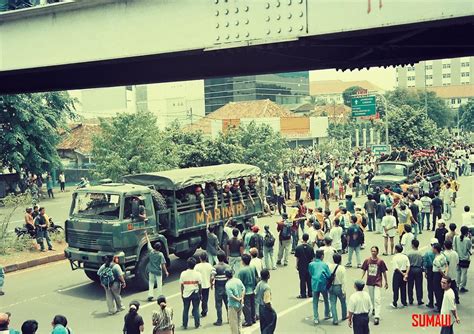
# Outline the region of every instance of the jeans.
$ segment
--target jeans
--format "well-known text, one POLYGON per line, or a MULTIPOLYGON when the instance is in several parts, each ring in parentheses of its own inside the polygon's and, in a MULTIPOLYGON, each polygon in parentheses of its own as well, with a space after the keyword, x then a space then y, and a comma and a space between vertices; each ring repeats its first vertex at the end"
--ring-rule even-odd
POLYGON ((417 303, 421 303, 423 299, 423 273, 422 268, 418 267, 411 267, 409 272, 408 279, 408 299, 410 304, 414 303, 413 288, 415 287, 416 291, 417 303))
POLYGON ((297 184, 295 187, 295 201, 298 201, 301 197, 301 193, 302 189, 300 185, 297 184))
POLYGON ((162 276, 160 275, 156 275, 152 273, 149 273, 149 282, 148 297, 151 297, 156 298, 161 295, 162 295, 162 276), (156 281, 157 288, 156 289, 157 293, 154 293, 154 287, 156 281))
POLYGON ((456 281, 458 282, 459 286, 459 288, 466 288, 467 280, 467 274, 468 268, 460 268, 458 265, 457 272, 457 277, 456 281))
POLYGON ((275 268, 274 260, 274 256, 273 252, 274 252, 273 248, 274 247, 270 248, 264 246, 263 248, 264 264, 265 268, 269 270, 275 268))
POLYGON ((293 230, 292 228, 291 233, 291 241, 292 239, 291 247, 291 251, 294 252, 298 244, 298 230, 293 230))
POLYGON ((371 231, 375 231, 375 213, 368 213, 368 230, 371 231))
POLYGON ((105 288, 107 307, 108 305, 108 310, 109 314, 113 314, 123 308, 122 304, 122 300, 120 294, 121 290, 121 286, 119 282, 115 281, 110 288, 105 288))
POLYGON ((329 291, 329 295, 332 317, 333 315, 333 324, 338 323, 339 319, 338 317, 336 304, 338 297, 341 304, 341 320, 345 319, 347 316, 347 308, 345 295, 343 294, 341 285, 334 285, 334 284, 330 287, 329 291))
POLYGON ((375 224, 377 233, 382 233, 382 228, 381 224, 382 220, 381 218, 376 218, 375 224))
POLYGON ((428 231, 430 227, 430 212, 422 212, 421 215, 421 225, 422 227, 426 218, 426 227, 428 231))
POLYGON ((444 205, 444 214, 447 215, 447 216, 449 220, 452 216, 452 208, 451 204, 447 203, 442 204, 444 205))
POLYGON ((298 271, 299 275, 300 285, 300 296, 306 297, 307 296, 312 296, 311 276, 310 275, 308 269, 303 269, 305 270, 300 270, 298 271))
POLYGON ((453 325, 446 327, 441 327, 441 329, 440 334, 454 334, 453 325))
POLYGON ((201 316, 206 316, 208 312, 208 308, 209 292, 210 288, 202 288, 202 292, 201 309, 201 316))
POLYGON ((281 263, 281 262, 283 258, 284 264, 288 264, 288 257, 290 250, 290 245, 291 241, 290 239, 288 240, 280 240, 279 243, 279 247, 277 263, 281 263))
POLYGON ((283 212, 286 213, 286 209, 285 198, 282 196, 278 196, 277 199, 277 205, 278 211, 281 216, 282 212, 282 208, 283 210, 283 212))
POLYGON ((442 277, 441 273, 437 272, 433 272, 433 290, 436 301, 435 305, 437 309, 441 309, 442 302, 444 294, 444 292, 442 288, 441 287, 441 281, 442 277))
POLYGON ((441 219, 442 217, 442 213, 440 212, 433 212, 432 223, 432 231, 435 231, 436 225, 436 221, 437 219, 441 219))
POLYGON ((60 182, 60 190, 63 191, 65 190, 65 182, 60 182))
POLYGON ((393 294, 393 305, 397 305, 399 297, 400 294, 401 296, 401 302, 403 305, 407 305, 407 285, 405 281, 403 280, 403 276, 399 271, 395 271, 393 274, 392 284, 393 294))
POLYGON ((434 305, 434 300, 433 281, 433 275, 432 268, 426 268, 427 289, 428 295, 428 305, 434 305))
POLYGON ((241 323, 242 307, 237 308, 233 307, 229 307, 228 309, 228 313, 229 323, 231 331, 231 334, 240 334, 241 332, 241 323))
POLYGON ((261 334, 272 334, 275 332, 277 320, 277 315, 275 311, 271 308, 267 306, 263 305, 259 305, 259 318, 261 334))
POLYGON ((199 327, 200 323, 199 306, 200 299, 198 292, 193 292, 189 297, 183 298, 183 314, 182 319, 183 323, 183 327, 187 328, 188 324, 189 309, 192 302, 192 314, 194 319, 195 327, 199 327))
POLYGON ((354 250, 356 255, 357 265, 359 266, 361 265, 360 250, 360 246, 356 246, 358 247, 348 247, 348 265, 351 265, 352 263, 352 257, 354 250))
POLYGON ((241 259, 240 255, 239 257, 230 256, 229 259, 229 265, 233 271, 234 273, 234 277, 239 272, 240 268, 241 259))
POLYGON ((52 247, 53 249, 49 235, 49 232, 46 230, 38 230, 37 233, 37 242, 40 246, 41 250, 43 250, 45 249, 44 244, 44 240, 45 238, 48 246, 49 251, 50 250, 52 250, 52 247))
POLYGON ((54 198, 54 196, 53 189, 47 189, 48 197, 49 198, 54 198))
POLYGON ((228 304, 227 295, 225 289, 225 287, 217 287, 216 285, 215 290, 215 304, 217 316, 217 321, 218 323, 222 323, 222 305, 223 303, 228 311, 228 307, 227 302, 228 304))
POLYGON ((208 252, 209 263, 213 266, 218 263, 217 255, 210 255, 208 252))
POLYGON ((353 333, 356 334, 368 334, 370 333, 369 326, 369 317, 368 313, 363 313, 359 314, 354 314, 353 317, 353 333))
POLYGON ((312 299, 313 305, 313 314, 314 320, 319 320, 318 303, 320 294, 322 294, 323 295, 325 312, 325 318, 329 318, 330 316, 330 309, 328 297, 328 292, 326 291, 322 291, 324 292, 316 291, 318 292, 313 291, 313 301, 312 299))
POLYGON ((256 312, 255 307, 255 295, 256 294, 253 293, 249 294, 245 294, 244 299, 244 305, 243 310, 245 323, 250 324, 254 323, 255 321, 256 312))
POLYGON ((381 302, 381 287, 369 285, 367 285, 368 291, 373 305, 374 313, 374 317, 376 318, 380 318, 381 302))

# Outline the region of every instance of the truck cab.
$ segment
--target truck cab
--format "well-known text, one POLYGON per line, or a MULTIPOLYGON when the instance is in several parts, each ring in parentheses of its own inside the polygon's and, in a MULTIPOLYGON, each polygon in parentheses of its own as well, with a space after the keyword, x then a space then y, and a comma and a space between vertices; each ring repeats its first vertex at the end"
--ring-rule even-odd
POLYGON ((378 186, 381 190, 387 186, 391 186, 392 189, 396 186, 404 183, 410 180, 414 180, 415 176, 415 171, 414 164, 410 162, 394 161, 386 161, 378 164, 378 168, 376 174, 372 179, 369 186, 369 191, 373 193, 378 186))
POLYGON ((127 278, 133 278, 140 274, 138 261, 141 253, 147 247, 144 235, 146 230, 153 242, 162 242, 165 258, 169 258, 166 240, 159 232, 161 227, 154 207, 151 189, 142 186, 119 183, 114 183, 75 190, 73 194, 69 218, 65 223, 66 239, 68 246, 65 251, 65 255, 70 261, 72 269, 84 269, 87 276, 93 280, 98 281, 96 272, 103 262, 103 256, 111 254, 115 256, 115 260, 127 274, 127 278), (147 220, 143 220, 133 215, 133 209, 134 201, 145 208, 147 220))

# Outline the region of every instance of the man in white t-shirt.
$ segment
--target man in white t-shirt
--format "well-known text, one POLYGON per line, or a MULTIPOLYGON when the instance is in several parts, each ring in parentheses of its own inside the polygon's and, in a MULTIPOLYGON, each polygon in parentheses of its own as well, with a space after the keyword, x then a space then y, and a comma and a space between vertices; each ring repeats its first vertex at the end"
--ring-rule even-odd
POLYGON ((390 254, 393 255, 394 249, 394 239, 396 232, 397 225, 396 220, 396 219, 393 215, 393 209, 390 207, 386 209, 386 214, 382 219, 381 226, 382 226, 384 241, 384 246, 385 252, 382 254, 387 257, 388 253, 388 239, 390 239, 390 250, 391 250, 390 254))
POLYGON ((201 317, 206 317, 208 310, 208 305, 209 293, 211 285, 211 279, 213 267, 208 261, 208 257, 207 253, 203 251, 199 255, 200 263, 196 264, 195 271, 201 274, 202 278, 201 291, 201 317))
POLYGON ((333 222, 334 226, 330 229, 329 236, 332 240, 332 246, 340 255, 342 252, 342 236, 343 230, 341 226, 339 226, 340 222, 338 218, 335 218, 333 222))
POLYGON ((443 315, 450 315, 451 322, 449 326, 443 327, 442 326, 440 334, 450 334, 455 333, 453 329, 454 321, 458 324, 461 322, 458 316, 457 311, 455 300, 455 296, 454 292, 451 288, 451 278, 448 276, 441 278, 441 286, 444 291, 443 299, 440 314, 443 315))
POLYGON ((413 233, 412 232, 411 233, 412 229, 410 225, 405 225, 404 228, 405 233, 403 235, 400 243, 403 247, 403 254, 407 254, 411 248, 412 242, 415 238, 413 233))
POLYGON ((369 294, 365 291, 363 291, 365 285, 364 281, 360 280, 356 280, 354 285, 356 292, 351 295, 349 299, 348 306, 348 325, 351 329, 353 326, 354 333, 369 333, 369 315, 372 311, 373 307, 369 294))
POLYGON ((202 276, 199 272, 195 270, 196 262, 196 258, 190 257, 187 261, 187 265, 188 269, 182 272, 180 276, 181 295, 183 302, 183 329, 187 329, 188 323, 189 309, 192 302, 192 313, 194 320, 195 328, 200 327, 200 320, 199 307, 202 285, 202 276))
POLYGON ((319 249, 324 251, 324 255, 323 262, 327 263, 328 265, 334 263, 333 259, 333 255, 337 252, 335 248, 332 245, 332 238, 331 238, 328 236, 326 236, 324 240, 325 245, 319 249))
POLYGON ((456 280, 459 261, 459 257, 456 251, 453 250, 453 244, 451 240, 446 240, 444 244, 445 249, 443 252, 443 254, 446 258, 448 266, 447 271, 447 275, 452 279, 450 286, 453 291, 454 291, 456 304, 459 304, 459 293, 456 280))
POLYGON ((471 229, 471 233, 473 232, 472 230, 474 227, 474 215, 471 211, 470 213, 470 207, 466 205, 465 207, 464 205, 464 211, 462 214, 462 226, 466 226, 470 228, 471 229))
POLYGON ((407 306, 407 282, 410 268, 410 264, 409 259, 407 255, 403 254, 403 247, 400 245, 395 245, 395 254, 392 260, 393 274, 392 282, 393 292, 393 301, 391 305, 392 307, 396 308, 398 307, 397 302, 398 304, 399 294, 401 295, 401 302, 403 306, 407 306))
POLYGON ((421 224, 423 227, 423 224, 426 218, 427 225, 426 223, 426 229, 429 230, 430 224, 430 217, 432 213, 432 208, 431 206, 432 200, 429 196, 428 192, 425 192, 421 198, 420 197, 421 207, 420 205, 421 213, 421 224))

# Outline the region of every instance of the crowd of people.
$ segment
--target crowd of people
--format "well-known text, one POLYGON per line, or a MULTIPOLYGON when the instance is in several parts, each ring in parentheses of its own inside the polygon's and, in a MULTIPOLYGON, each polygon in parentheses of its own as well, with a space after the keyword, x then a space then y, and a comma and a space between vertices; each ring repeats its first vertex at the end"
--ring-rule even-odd
MULTIPOLYGON (((258 322, 262 333, 274 333, 277 325, 277 314, 272 303, 271 273, 281 267, 288 266, 290 257, 295 256, 299 282, 299 299, 312 298, 314 325, 330 319, 335 326, 345 320, 356 334, 369 333, 369 324, 379 325, 382 318, 381 296, 382 290, 391 287, 393 298, 390 305, 394 308, 425 305, 441 314, 450 314, 452 320, 449 326, 442 327, 442 333, 453 333, 453 324, 460 321, 456 306, 468 291, 466 284, 472 245, 471 239, 472 215, 469 205, 463 208, 462 221, 451 221, 451 212, 456 203, 456 193, 461 185, 458 179, 459 175, 468 175, 463 157, 470 148, 458 143, 456 150, 438 149, 422 152, 403 149, 392 152, 389 159, 418 161, 417 175, 413 183, 395 188, 389 186, 370 190, 368 184, 376 172, 377 159, 370 151, 356 150, 353 156, 343 161, 331 159, 323 163, 317 161, 313 172, 303 169, 290 171, 266 178, 265 186, 268 202, 276 206, 269 214, 279 213, 281 217, 276 223, 276 235, 270 225, 260 226, 256 217, 246 222, 243 230, 238 228, 238 222, 231 218, 225 224, 224 231, 227 236, 224 242, 218 238, 213 227, 208 226, 207 247, 186 260, 187 269, 180 274, 179 280, 183 311, 180 323, 182 329, 188 329, 190 310, 195 329, 201 327, 201 319, 211 314, 208 301, 213 291, 215 303, 215 326, 224 326, 227 319, 230 333, 241 333, 241 327, 251 327, 258 322), (426 174, 434 171, 442 175, 442 183, 436 187, 427 182, 426 174), (420 251, 420 235, 424 233, 433 233, 426 252, 420 251), (379 235, 384 245, 383 250, 367 242, 368 233, 379 235), (347 271, 356 266, 362 278, 349 285, 347 271), (370 245, 370 256, 362 260, 360 251, 370 245), (324 305, 324 317, 319 314, 320 297, 324 305), (336 210, 330 210, 330 199, 338 203, 336 210), (291 191, 295 192, 295 203, 291 201, 291 191), (425 283, 429 295, 423 296, 425 283), (350 295, 350 285, 354 290, 350 295)), ((157 307, 152 316, 153 333, 171 334, 178 323, 162 289, 162 278, 168 275, 165 258, 158 243, 152 246, 148 240, 149 261, 147 268, 149 275, 148 301, 156 300, 157 307)), ((112 256, 106 256, 97 274, 105 291, 109 315, 126 310, 119 295, 126 286, 125 275, 112 256)), ((123 332, 127 334, 144 332, 145 324, 139 313, 140 303, 132 300, 124 317, 123 332)), ((55 333, 70 333, 64 317, 53 322, 59 329, 55 333)), ((9 315, 6 321, 0 314, 0 332, 8 327, 9 315)), ((41 225, 37 217, 45 216, 44 209, 39 209, 33 225, 41 225)), ((0 294, 3 280, 0 270, 0 294)), ((240 189, 242 185, 236 182, 235 189, 240 189)), ((22 329, 23 333, 35 333, 31 331, 22 329)), ((31 320, 27 326, 33 327, 31 320)))

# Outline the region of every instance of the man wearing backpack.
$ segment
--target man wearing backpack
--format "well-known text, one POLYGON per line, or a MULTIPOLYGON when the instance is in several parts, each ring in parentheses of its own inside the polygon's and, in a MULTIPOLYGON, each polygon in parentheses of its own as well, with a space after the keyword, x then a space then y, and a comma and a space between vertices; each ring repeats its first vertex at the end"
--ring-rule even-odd
POLYGON ((266 269, 271 270, 275 270, 276 268, 274 264, 274 257, 273 253, 274 251, 275 237, 273 235, 269 230, 269 226, 265 225, 264 227, 265 233, 263 245, 263 249, 264 263, 266 269))
POLYGON ((282 216, 283 220, 277 223, 278 224, 277 229, 279 233, 279 249, 278 254, 277 265, 281 265, 283 260, 283 265, 286 266, 288 265, 288 256, 290 252, 291 238, 291 231, 292 223, 288 221, 288 214, 283 212, 282 216))
POLYGON ((253 233, 251 236, 249 243, 250 249, 255 247, 258 251, 258 257, 261 259, 263 256, 263 247, 264 241, 263 237, 259 234, 259 228, 257 225, 253 225, 251 229, 253 233))
POLYGON ((120 297, 121 288, 125 288, 126 286, 124 275, 121 268, 117 263, 113 263, 114 258, 113 255, 106 255, 103 259, 104 263, 97 272, 98 277, 99 276, 101 285, 104 287, 106 295, 106 299, 108 310, 109 315, 112 315, 116 313, 125 309, 122 305, 121 295, 120 297))

